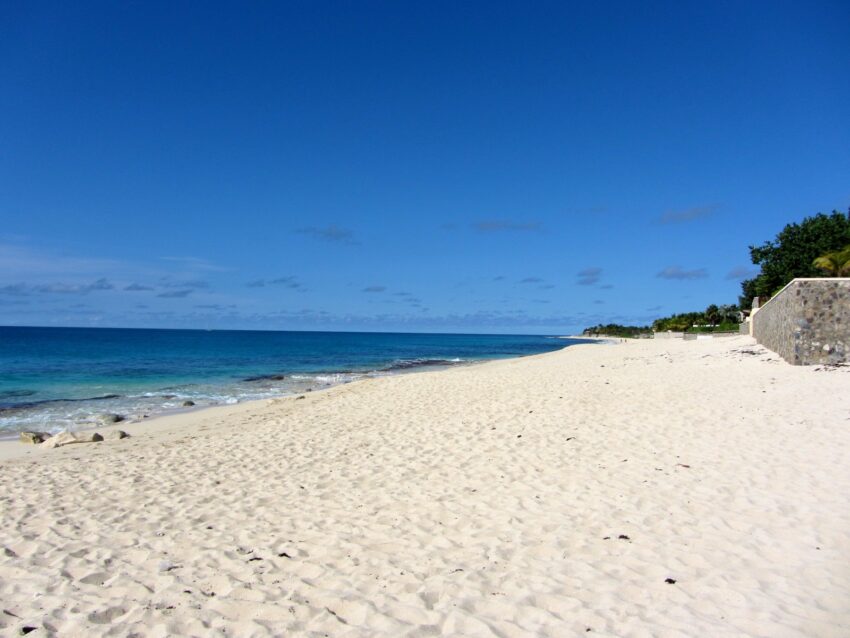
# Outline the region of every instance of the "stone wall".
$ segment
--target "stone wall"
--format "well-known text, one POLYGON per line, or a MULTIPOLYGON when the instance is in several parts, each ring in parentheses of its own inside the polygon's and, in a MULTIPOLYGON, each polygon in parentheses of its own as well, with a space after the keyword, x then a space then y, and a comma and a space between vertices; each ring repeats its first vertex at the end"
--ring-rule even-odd
POLYGON ((683 338, 683 332, 663 331, 661 332, 653 332, 653 339, 678 339, 683 338))
POLYGON ((795 279, 752 315, 752 334, 759 343, 772 350, 794 365, 831 364, 850 362, 850 278, 820 278, 816 279, 795 279))

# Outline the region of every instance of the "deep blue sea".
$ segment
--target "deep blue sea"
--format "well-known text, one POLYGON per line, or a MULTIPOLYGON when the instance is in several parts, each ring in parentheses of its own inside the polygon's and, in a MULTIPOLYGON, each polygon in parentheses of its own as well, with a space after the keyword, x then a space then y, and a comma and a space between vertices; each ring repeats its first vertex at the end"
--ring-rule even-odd
POLYGON ((226 404, 316 390, 365 377, 415 371, 419 369, 468 364, 476 361, 542 353, 583 341, 540 336, 257 331, 231 331, 0 327, 0 436, 28 429, 54 431, 92 426, 103 413, 117 413, 131 421, 184 408, 183 401, 192 400, 198 406, 226 404))

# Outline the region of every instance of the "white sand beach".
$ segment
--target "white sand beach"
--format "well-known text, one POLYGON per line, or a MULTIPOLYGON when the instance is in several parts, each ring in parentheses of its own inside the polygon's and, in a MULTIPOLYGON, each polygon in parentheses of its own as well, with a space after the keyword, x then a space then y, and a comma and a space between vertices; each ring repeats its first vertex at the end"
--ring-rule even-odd
POLYGON ((850 635, 850 368, 792 367, 745 336, 704 341, 648 340, 574 346, 554 353, 459 368, 367 380, 291 398, 200 411, 122 427, 132 438, 43 450, 11 441, 3 444, 0 544, 0 631, 13 636, 30 627, 30 636, 411 636, 603 636, 658 637, 691 636, 838 637, 850 635))

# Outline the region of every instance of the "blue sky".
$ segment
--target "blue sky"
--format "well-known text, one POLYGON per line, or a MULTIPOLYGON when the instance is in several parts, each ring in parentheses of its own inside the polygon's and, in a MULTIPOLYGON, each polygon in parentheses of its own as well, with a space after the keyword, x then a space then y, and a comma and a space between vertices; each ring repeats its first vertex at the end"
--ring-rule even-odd
POLYGON ((285 3, 2 3, 0 22, 0 325, 37 325, 559 333, 607 321, 647 323, 658 316, 737 300, 740 278, 751 274, 747 246, 772 238, 788 221, 850 206, 850 5, 846 2, 483 3, 305 2, 285 3))

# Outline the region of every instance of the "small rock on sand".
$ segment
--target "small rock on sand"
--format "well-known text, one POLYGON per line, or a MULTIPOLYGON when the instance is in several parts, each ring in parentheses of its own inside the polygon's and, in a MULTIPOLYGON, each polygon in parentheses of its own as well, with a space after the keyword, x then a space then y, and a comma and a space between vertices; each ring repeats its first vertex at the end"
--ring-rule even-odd
POLYGON ((78 442, 96 442, 103 441, 104 437, 100 434, 96 432, 82 432, 80 433, 75 433, 74 435, 78 442))
POLYGON ((85 432, 76 434, 67 431, 63 431, 45 440, 41 445, 48 448, 55 448, 77 443, 94 442, 98 442, 103 440, 103 436, 96 432, 85 432))
POLYGON ((71 433, 67 431, 63 431, 45 440, 42 444, 43 447, 50 448, 55 448, 70 444, 79 443, 80 441, 71 433))
POLYGON ((50 433, 38 432, 21 432, 19 440, 23 443, 32 444, 38 444, 51 437, 50 433))
POLYGON ((129 438, 130 435, 126 432, 122 430, 109 430, 104 435, 104 439, 109 440, 118 440, 126 438, 129 438))

